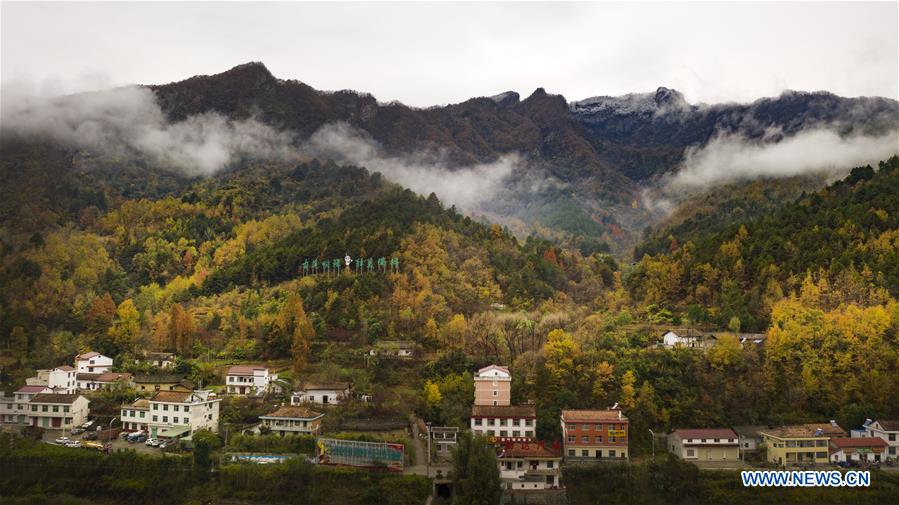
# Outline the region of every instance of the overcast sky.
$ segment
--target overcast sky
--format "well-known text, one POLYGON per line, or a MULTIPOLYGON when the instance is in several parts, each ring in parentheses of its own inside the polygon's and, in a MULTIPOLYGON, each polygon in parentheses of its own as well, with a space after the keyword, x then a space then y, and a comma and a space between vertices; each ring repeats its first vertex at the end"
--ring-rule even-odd
POLYGON ((747 101, 787 90, 827 90, 846 96, 875 95, 899 98, 899 4, 894 1, 877 3, 706 3, 446 4, 180 3, 2 3, 0 79, 5 86, 15 83, 43 93, 71 92, 130 83, 165 83, 200 74, 218 73, 246 61, 262 61, 279 78, 301 80, 318 89, 334 90, 350 88, 370 92, 382 101, 397 100, 416 106, 445 104, 513 89, 526 96, 539 86, 570 99, 648 91, 663 85, 681 90, 691 102, 747 101))

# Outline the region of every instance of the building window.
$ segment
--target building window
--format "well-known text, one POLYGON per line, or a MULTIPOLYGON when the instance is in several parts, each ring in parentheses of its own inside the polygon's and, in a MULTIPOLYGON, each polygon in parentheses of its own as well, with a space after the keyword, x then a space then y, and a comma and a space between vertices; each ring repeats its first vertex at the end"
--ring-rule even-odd
POLYGON ((687 449, 686 452, 687 457, 694 457, 695 454, 694 449, 687 449))
POLYGON ((162 422, 167 423, 168 421, 168 416, 164 416, 163 415, 162 422))
POLYGON ((581 452, 581 456, 584 457, 589 457, 589 450, 585 449, 584 448, 581 452))
POLYGON ((582 443, 589 443, 589 436, 582 436, 582 443))
POLYGON ((184 412, 189 412, 190 407, 188 406, 184 406, 183 409, 184 412))
POLYGON ((889 441, 896 441, 896 434, 892 434, 892 433, 888 435, 889 441))
POLYGON ((166 411, 170 410, 169 409, 167 404, 164 404, 163 406, 163 410, 166 411))
POLYGON ((616 451, 614 450, 609 450, 609 457, 613 457, 612 458, 616 457, 616 451))
POLYGON ((572 435, 570 435, 567 437, 567 441, 570 443, 574 443, 576 441, 576 437, 572 435))
POLYGON ((158 416, 157 415, 153 415, 152 417, 152 421, 155 422, 159 421, 158 420, 158 416))
POLYGON ((595 443, 602 443, 603 439, 602 441, 603 437, 601 436, 596 436, 595 439, 595 443))
POLYGON ((575 450, 573 449, 569 449, 568 452, 568 456, 573 457, 575 456, 575 450))
POLYGON ((476 426, 480 426, 482 425, 482 421, 481 418, 474 418, 473 421, 473 425, 476 426))
POLYGON ((818 459, 826 459, 827 457, 827 453, 825 452, 816 452, 815 454, 815 458, 818 459))

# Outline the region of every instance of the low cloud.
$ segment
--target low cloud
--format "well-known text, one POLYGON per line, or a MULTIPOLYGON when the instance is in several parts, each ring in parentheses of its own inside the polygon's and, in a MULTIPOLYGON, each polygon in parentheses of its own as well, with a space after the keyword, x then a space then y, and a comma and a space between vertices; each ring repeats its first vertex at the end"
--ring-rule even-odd
POLYGON ((46 139, 74 147, 121 156, 146 157, 161 164, 171 166, 192 175, 209 175, 227 166, 238 157, 245 155, 269 158, 286 158, 296 155, 291 146, 292 135, 275 130, 254 119, 233 121, 215 113, 200 114, 179 122, 167 121, 151 90, 144 87, 129 86, 102 91, 51 97, 20 94, 14 89, 3 89, 2 104, 0 108, 0 136, 30 139, 46 139))
POLYGON ((829 129, 810 129, 782 139, 777 142, 764 142, 777 135, 767 135, 763 141, 751 141, 739 135, 723 135, 716 138, 703 147, 688 150, 678 171, 666 182, 669 189, 689 189, 763 177, 785 177, 808 174, 837 175, 845 172, 852 167, 876 163, 899 152, 899 129, 880 136, 842 136, 829 129))
POLYGON ((444 202, 470 212, 480 212, 484 204, 490 201, 503 190, 508 177, 523 163, 520 157, 514 154, 502 156, 494 162, 458 167, 447 161, 443 153, 424 151, 400 157, 383 155, 377 143, 365 133, 355 129, 344 123, 334 123, 323 126, 302 145, 301 150, 308 155, 363 166, 374 172, 379 172, 389 179, 423 195, 433 192, 444 202))

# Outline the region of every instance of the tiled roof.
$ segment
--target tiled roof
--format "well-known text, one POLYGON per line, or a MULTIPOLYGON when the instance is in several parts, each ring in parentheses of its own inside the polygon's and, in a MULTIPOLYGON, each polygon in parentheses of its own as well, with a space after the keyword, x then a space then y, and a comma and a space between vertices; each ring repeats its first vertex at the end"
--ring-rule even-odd
POLYGON ((95 379, 98 382, 110 382, 124 380, 130 380, 132 376, 130 373, 118 373, 111 372, 107 373, 104 373, 95 379))
POLYGON ((478 370, 478 375, 479 375, 487 371, 492 369, 496 369, 501 371, 507 374, 511 374, 510 373, 507 367, 505 367, 498 365, 489 365, 487 366, 482 368, 478 370))
POLYGON ((857 437, 853 438, 845 437, 840 437, 829 440, 831 444, 839 448, 871 447, 886 447, 887 445, 886 441, 879 437, 857 437))
POLYGON ((145 354, 145 359, 150 360, 169 360, 173 359, 174 355, 173 353, 159 352, 149 352, 145 354))
POLYGON ((178 403, 187 403, 192 393, 190 392, 161 391, 159 391, 149 400, 155 402, 178 403))
POLYGON ((163 384, 175 384, 181 382, 185 377, 184 375, 170 374, 158 374, 154 375, 137 375, 132 379, 136 383, 163 384))
POLYGON ((679 436, 683 439, 736 439, 738 438, 735 432, 730 429, 724 428, 722 429, 676 429, 673 433, 679 436))
POLYGON ((620 414, 620 410, 604 409, 606 410, 562 410, 561 417, 564 422, 595 422, 614 421, 627 422, 628 418, 622 414, 620 414))
POLYGON ((82 381, 94 381, 102 375, 104 375, 100 373, 76 373, 76 379, 82 381))
POLYGON ((78 360, 87 360, 89 359, 101 355, 97 352, 91 351, 86 353, 78 355, 75 359, 78 360))
POLYGON ((227 375, 253 375, 254 370, 264 370, 267 368, 262 365, 234 365, 229 367, 227 371, 227 375))
POLYGON ((329 390, 343 391, 351 387, 351 383, 347 382, 336 382, 332 383, 304 383, 300 390, 304 391, 319 390, 329 390))
POLYGON ((471 417, 496 418, 529 418, 536 417, 535 406, 531 405, 490 406, 473 405, 472 410, 471 417))
POLYGON ((289 406, 285 405, 277 408, 273 411, 261 417, 295 418, 300 419, 313 419, 322 415, 322 414, 305 407, 299 406, 289 406))
POLYGON ((31 399, 32 403, 69 404, 73 403, 82 395, 76 394, 56 394, 49 393, 45 394, 40 394, 34 395, 31 399))
POLYGON ((132 408, 145 410, 149 409, 149 400, 145 399, 139 399, 135 401, 129 406, 132 408))
POLYGON ((899 431, 899 420, 877 420, 877 421, 885 431, 899 431))
POLYGON ((765 425, 746 425, 744 426, 737 426, 733 427, 734 432, 743 437, 760 437, 760 432, 766 430, 770 429, 770 427, 765 425))
POLYGON ((516 442, 504 446, 501 450, 499 458, 560 458, 562 453, 558 450, 544 444, 536 442, 532 443, 516 442))
POLYGON ((62 366, 56 367, 56 369, 68 372, 77 370, 73 367, 68 365, 64 365, 62 366))
POLYGON ((803 438, 826 437, 841 437, 845 436, 845 431, 838 426, 834 426, 829 423, 810 423, 812 424, 793 425, 783 426, 775 428, 762 430, 761 434, 768 434, 780 438, 803 438), (821 434, 815 434, 820 430, 821 434))
POLYGON ((14 392, 16 393, 25 394, 29 394, 40 393, 49 387, 42 385, 27 385, 14 392))

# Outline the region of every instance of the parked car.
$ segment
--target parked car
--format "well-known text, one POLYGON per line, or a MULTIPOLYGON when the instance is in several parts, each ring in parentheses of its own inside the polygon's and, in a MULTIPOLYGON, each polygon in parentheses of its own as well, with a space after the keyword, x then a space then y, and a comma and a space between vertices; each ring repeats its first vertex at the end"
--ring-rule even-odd
POLYGON ((162 450, 166 448, 168 444, 168 443, 164 441, 160 441, 158 445, 156 447, 162 450))
POLYGON ((82 444, 81 445, 82 448, 90 449, 99 451, 103 451, 106 449, 105 448, 104 444, 97 442, 93 442, 89 441, 82 444))
POLYGON ((87 432, 83 437, 84 441, 85 440, 93 441, 98 439, 98 434, 95 432, 87 432))
POLYGON ((148 446, 154 447, 158 446, 161 442, 161 441, 155 438, 150 438, 146 440, 145 444, 148 446))
POLYGON ((94 425, 94 421, 92 420, 90 420, 81 425, 81 429, 82 428, 86 430, 89 429, 94 425))
POLYGON ((67 437, 63 436, 56 439, 55 438, 55 443, 62 445, 64 445, 71 441, 72 440, 67 437))
POLYGON ((134 432, 126 438, 129 443, 141 443, 147 441, 147 434, 140 432, 134 432))
POLYGON ((75 428, 71 430, 71 434, 73 435, 77 435, 85 432, 85 430, 81 428, 75 428))
POLYGON ((81 446, 81 442, 76 440, 71 440, 65 444, 66 447, 73 448, 80 448, 81 446))

